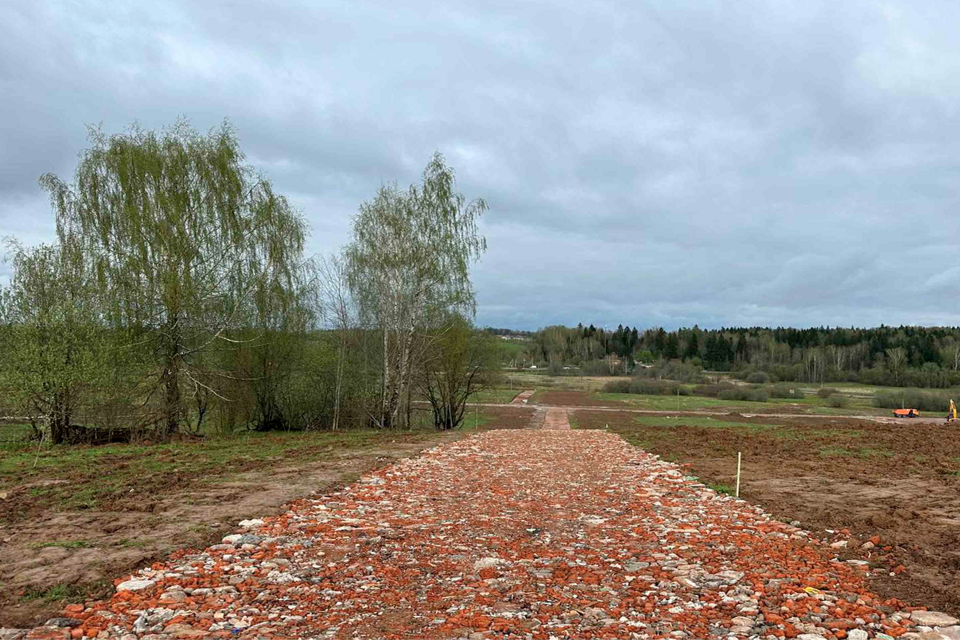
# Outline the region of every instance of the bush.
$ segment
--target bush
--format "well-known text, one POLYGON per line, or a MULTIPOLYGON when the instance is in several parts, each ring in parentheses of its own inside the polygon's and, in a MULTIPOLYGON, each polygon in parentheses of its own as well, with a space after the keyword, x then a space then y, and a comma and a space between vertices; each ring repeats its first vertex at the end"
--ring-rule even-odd
POLYGON ((791 383, 782 382, 772 386, 769 390, 769 396, 775 398, 798 398, 802 397, 802 393, 791 383))
POLYGON ((719 394, 724 391, 736 389, 737 385, 727 382, 695 386, 693 393, 694 395, 708 397, 718 397, 719 394))
POLYGON ((604 387, 604 392, 615 393, 627 393, 641 395, 680 395, 685 396, 690 395, 690 390, 673 381, 653 380, 642 378, 635 378, 631 380, 627 379, 610 381, 604 387))
POLYGON ((766 402, 770 396, 765 389, 758 387, 750 387, 738 386, 736 387, 719 392, 718 397, 720 400, 736 401, 766 402))
POLYGON ((830 407, 839 408, 843 408, 849 406, 850 402, 849 397, 839 393, 829 395, 826 399, 826 404, 830 407))
POLYGON ((673 361, 661 361, 651 368, 639 370, 637 375, 649 378, 665 379, 692 384, 698 384, 704 382, 703 372, 701 367, 688 363, 681 363, 673 361))
POLYGON ((770 376, 766 373, 761 371, 757 371, 750 374, 746 377, 746 382, 754 384, 765 384, 770 382, 770 376))
POLYGON ((914 408, 919 410, 945 414, 948 408, 951 395, 944 392, 928 391, 912 388, 898 390, 882 390, 875 393, 873 400, 873 404, 878 407, 895 409, 900 408, 914 408))
POLYGON ((832 388, 822 388, 817 391, 817 395, 821 398, 829 398, 830 396, 837 395, 841 393, 838 389, 832 388))
POLYGON ((616 380, 606 383, 603 388, 604 392, 611 393, 631 393, 630 387, 632 381, 628 379, 622 379, 620 380, 616 380))

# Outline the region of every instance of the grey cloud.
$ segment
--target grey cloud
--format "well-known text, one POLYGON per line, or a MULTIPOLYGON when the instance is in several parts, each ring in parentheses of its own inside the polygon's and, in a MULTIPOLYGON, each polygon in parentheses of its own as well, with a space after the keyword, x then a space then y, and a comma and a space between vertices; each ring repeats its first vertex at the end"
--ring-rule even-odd
POLYGON ((441 149, 455 167, 465 194, 486 197, 491 208, 483 224, 491 248, 475 272, 480 323, 530 328, 556 322, 656 325, 960 323, 951 302, 956 284, 960 90, 960 47, 954 35, 960 8, 941 3, 599 2, 264 2, 42 3, 14 0, 0 7, 0 84, 5 116, 0 122, 0 231, 33 242, 52 239, 53 221, 35 181, 45 170, 70 175, 89 123, 117 131, 134 120, 158 128, 185 114, 201 129, 230 117, 251 160, 304 211, 313 226, 312 251, 330 252, 348 240, 350 217, 382 181, 414 182, 432 150, 441 149))

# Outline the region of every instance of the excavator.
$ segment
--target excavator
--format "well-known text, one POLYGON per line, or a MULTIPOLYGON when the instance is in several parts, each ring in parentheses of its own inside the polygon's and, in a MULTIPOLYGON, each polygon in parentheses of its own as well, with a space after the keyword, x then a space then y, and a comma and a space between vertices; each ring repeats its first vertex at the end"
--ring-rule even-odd
POLYGON ((948 413, 946 417, 947 422, 952 422, 957 421, 957 408, 955 403, 953 399, 950 399, 948 413))

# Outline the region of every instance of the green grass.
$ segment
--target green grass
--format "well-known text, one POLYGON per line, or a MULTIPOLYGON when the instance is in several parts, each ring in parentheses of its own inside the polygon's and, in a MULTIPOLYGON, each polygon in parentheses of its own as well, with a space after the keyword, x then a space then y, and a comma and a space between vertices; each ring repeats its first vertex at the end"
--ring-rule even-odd
POLYGON ((55 541, 40 543, 35 543, 28 545, 31 549, 50 548, 54 547, 59 548, 70 549, 87 548, 91 546, 89 542, 81 540, 77 540, 73 541, 55 541))
MULTIPOLYGON (((32 499, 55 508, 79 509, 95 508, 105 500, 125 499, 131 488, 151 492, 169 482, 201 482, 242 472, 275 462, 293 464, 318 460, 347 451, 387 446, 396 441, 414 443, 428 440, 437 434, 431 421, 421 429, 413 431, 354 430, 334 432, 254 432, 161 444, 114 444, 98 446, 43 445, 23 440, 5 440, 0 447, 0 492, 26 484, 37 483, 28 490, 32 499)), ((495 418, 481 411, 476 426, 481 428, 495 418)), ((474 428, 474 415, 471 411, 465 421, 464 428, 474 428)))
POLYGON ((852 449, 835 446, 826 446, 819 449, 819 455, 825 457, 854 457, 865 458, 880 457, 891 458, 895 456, 894 452, 882 449, 863 447, 852 449))
POLYGON ((58 584, 41 591, 37 589, 25 591, 20 600, 29 601, 35 601, 39 600, 47 602, 58 602, 66 600, 74 600, 81 599, 86 595, 86 591, 78 587, 58 584))
POLYGON ((724 420, 710 416, 636 416, 633 421, 645 426, 666 427, 678 427, 685 426, 723 428, 742 428, 751 430, 776 429, 783 425, 750 423, 724 420))
POLYGON ((500 404, 509 404, 520 392, 520 390, 504 388, 496 389, 485 389, 474 394, 469 399, 469 403, 500 404))
POLYGON ((708 487, 717 493, 722 494, 729 495, 733 495, 735 492, 733 488, 726 484, 720 483, 715 484, 713 483, 703 483, 708 487))

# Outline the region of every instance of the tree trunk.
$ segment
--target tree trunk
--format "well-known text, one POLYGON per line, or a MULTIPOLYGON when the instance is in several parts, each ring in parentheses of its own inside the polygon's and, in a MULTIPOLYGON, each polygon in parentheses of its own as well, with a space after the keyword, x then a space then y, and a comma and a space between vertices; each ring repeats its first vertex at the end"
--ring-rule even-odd
POLYGON ((393 363, 390 352, 389 329, 384 326, 383 343, 383 361, 384 365, 383 380, 383 390, 381 406, 381 415, 380 426, 385 429, 390 429, 393 425, 393 407, 395 404, 395 385, 393 373, 393 363))
POLYGON ((51 442, 54 444, 61 444, 66 443, 68 439, 71 415, 70 414, 69 402, 64 391, 57 391, 54 395, 54 401, 50 417, 50 430, 51 442))
POLYGON ((180 350, 181 346, 180 333, 177 325, 179 321, 175 318, 169 324, 167 338, 168 345, 166 360, 161 379, 164 394, 163 417, 163 424, 160 436, 165 440, 170 438, 179 431, 182 414, 182 409, 180 383, 180 350))

